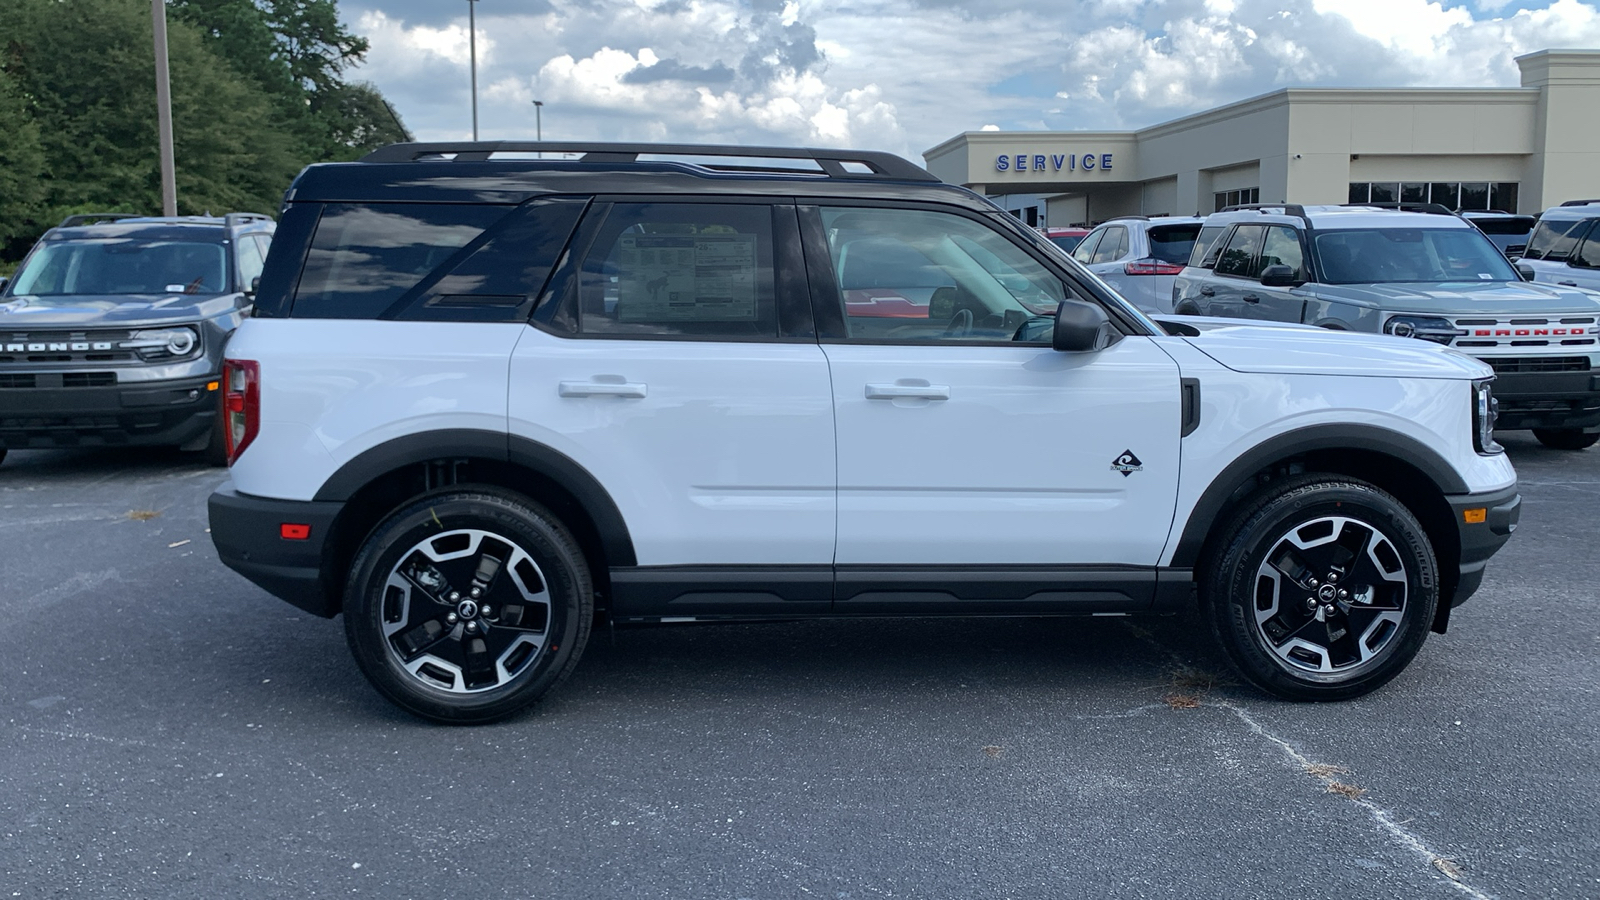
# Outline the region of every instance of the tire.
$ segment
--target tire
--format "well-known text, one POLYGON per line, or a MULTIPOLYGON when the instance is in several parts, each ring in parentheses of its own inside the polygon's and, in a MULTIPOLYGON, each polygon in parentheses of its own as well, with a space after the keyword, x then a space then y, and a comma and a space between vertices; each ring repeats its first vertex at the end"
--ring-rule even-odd
POLYGON ((1308 475, 1289 479, 1250 502, 1233 519, 1216 544, 1217 556, 1200 577, 1202 608, 1222 649, 1245 679, 1278 698, 1300 701, 1338 701, 1362 696, 1385 684, 1409 665, 1429 633, 1438 599, 1438 567, 1434 551, 1418 520, 1397 499, 1371 485, 1335 475, 1308 475))
POLYGON ((1579 429, 1532 429, 1534 436, 1545 447, 1558 450, 1581 451, 1600 441, 1600 433, 1586 433, 1579 429))
POLYGON ((483 724, 508 716, 534 703, 569 674, 582 654, 593 619, 593 586, 587 563, 571 533, 552 513, 523 496, 490 488, 461 490, 421 500, 395 512, 377 526, 356 555, 347 582, 344 607, 347 640, 359 667, 377 690, 399 706, 423 718, 451 724, 483 724))

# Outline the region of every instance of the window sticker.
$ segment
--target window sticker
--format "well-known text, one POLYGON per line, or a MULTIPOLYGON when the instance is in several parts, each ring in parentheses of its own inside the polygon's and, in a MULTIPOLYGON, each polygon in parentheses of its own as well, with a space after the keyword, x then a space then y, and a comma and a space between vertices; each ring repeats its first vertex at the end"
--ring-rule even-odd
POLYGON ((757 235, 741 233, 710 233, 695 235, 624 234, 620 239, 617 317, 619 321, 642 322, 688 321, 756 321, 756 255, 757 235))

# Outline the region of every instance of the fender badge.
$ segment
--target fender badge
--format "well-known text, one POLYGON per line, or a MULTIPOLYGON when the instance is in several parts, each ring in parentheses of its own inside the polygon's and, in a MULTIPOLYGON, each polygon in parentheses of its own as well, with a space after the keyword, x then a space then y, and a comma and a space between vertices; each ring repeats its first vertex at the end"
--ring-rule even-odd
POLYGON ((1142 471, 1142 463, 1130 449, 1125 451, 1115 459, 1110 468, 1119 472, 1125 477, 1136 471, 1142 471))

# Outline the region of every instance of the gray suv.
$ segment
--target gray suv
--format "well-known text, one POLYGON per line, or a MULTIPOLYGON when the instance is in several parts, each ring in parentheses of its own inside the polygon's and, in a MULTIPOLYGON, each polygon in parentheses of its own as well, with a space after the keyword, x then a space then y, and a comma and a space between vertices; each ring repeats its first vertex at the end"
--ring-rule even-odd
POLYGON ((146 218, 122 214, 72 215, 41 238, 9 281, 0 283, 0 460, 11 449, 88 446, 165 445, 205 452, 210 463, 225 464, 225 440, 222 431, 220 377, 225 341, 248 313, 275 227, 269 216, 235 212, 223 217, 146 218))
POLYGON ((1482 232, 1459 216, 1360 206, 1303 206, 1292 204, 1252 204, 1207 216, 1192 257, 1173 285, 1174 313, 1309 324, 1337 330, 1376 332, 1440 343, 1481 359, 1495 369, 1499 430, 1531 429, 1539 442, 1556 449, 1581 450, 1600 440, 1600 295, 1570 286, 1527 282, 1482 232))

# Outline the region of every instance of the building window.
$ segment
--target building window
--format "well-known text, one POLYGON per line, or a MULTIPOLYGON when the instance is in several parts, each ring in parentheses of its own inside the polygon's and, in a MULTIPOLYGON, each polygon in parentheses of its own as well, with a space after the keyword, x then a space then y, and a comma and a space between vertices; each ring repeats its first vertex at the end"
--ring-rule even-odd
POLYGON ((1416 203, 1429 202, 1442 205, 1454 211, 1491 209, 1512 212, 1517 212, 1519 184, 1514 182, 1371 182, 1351 182, 1349 186, 1349 203, 1386 203, 1393 202, 1416 203))
POLYGON ((1215 205, 1215 211, 1219 212, 1227 207, 1237 205, 1259 203, 1259 187, 1254 187, 1245 189, 1218 192, 1214 193, 1215 205))

